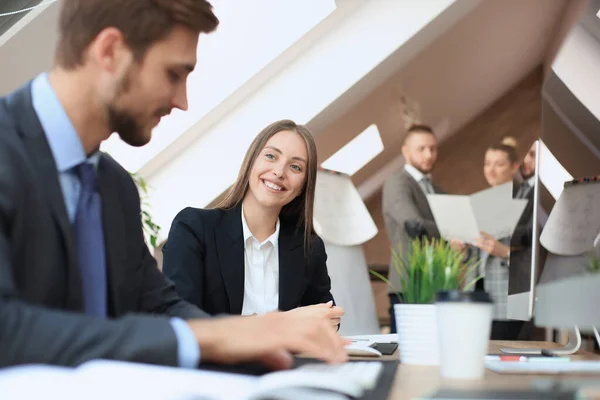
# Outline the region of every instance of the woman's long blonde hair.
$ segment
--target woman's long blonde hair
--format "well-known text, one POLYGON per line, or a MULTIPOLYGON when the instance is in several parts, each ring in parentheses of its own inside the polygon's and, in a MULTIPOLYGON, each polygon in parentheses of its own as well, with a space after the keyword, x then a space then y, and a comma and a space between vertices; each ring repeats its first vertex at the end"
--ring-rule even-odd
POLYGON ((251 144, 245 156, 236 180, 224 199, 214 207, 226 210, 234 208, 241 204, 247 193, 249 186, 250 173, 259 154, 272 136, 282 131, 292 131, 301 136, 306 145, 308 155, 305 182, 301 194, 283 207, 280 213, 280 217, 290 220, 296 220, 296 230, 304 229, 304 241, 305 255, 310 254, 310 243, 314 234, 313 225, 313 209, 317 169, 317 153, 316 146, 313 136, 307 128, 290 120, 280 120, 269 125, 258 134, 251 144))

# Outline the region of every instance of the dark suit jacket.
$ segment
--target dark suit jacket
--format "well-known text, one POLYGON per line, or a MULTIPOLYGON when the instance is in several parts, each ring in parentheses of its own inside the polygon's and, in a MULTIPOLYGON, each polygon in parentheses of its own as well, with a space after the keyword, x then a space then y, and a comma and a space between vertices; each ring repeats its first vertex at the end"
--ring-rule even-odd
MULTIPOLYGON (((530 291, 531 270, 533 234, 534 188, 533 186, 527 194, 526 198, 528 202, 517 224, 510 241, 511 250, 509 262, 509 295, 530 291)), ((517 193, 518 185, 513 185, 514 189, 513 196, 517 193)))
MULTIPOLYGON (((177 215, 172 225, 167 242, 163 249, 163 272, 175 285, 177 292, 186 300, 211 314, 227 313, 232 314, 241 314, 243 303, 245 275, 244 247, 241 214, 241 206, 230 210, 186 208, 177 215)), ((333 299, 330 290, 331 285, 326 266, 326 254, 323 242, 317 235, 313 237, 309 259, 305 260, 302 230, 297 233, 295 224, 280 217, 280 230, 278 242, 279 258, 279 309, 285 311, 301 306, 326 302, 333 299)))
POLYGON ((177 365, 177 340, 168 318, 152 316, 130 316, 119 318, 129 313, 163 314, 185 318, 206 317, 205 313, 180 299, 158 269, 144 242, 140 217, 140 205, 137 189, 126 170, 104 153, 100 158, 97 174, 101 197, 108 269, 109 313, 114 320, 94 318, 83 315, 81 284, 71 225, 68 218, 55 163, 44 133, 32 105, 30 84, 0 100, 0 349, 0 366, 28 363, 46 363, 73 366, 94 358, 100 358, 177 365))
MULTIPOLYGON (((401 245, 402 252, 401 256, 405 256, 411 240, 405 229, 405 223, 410 220, 420 222, 429 237, 439 238, 440 236, 434 217, 428 203, 426 196, 417 181, 404 169, 391 177, 384 183, 382 195, 382 208, 387 234, 393 248, 397 249, 401 245)), ((393 256, 388 274, 388 278, 395 288, 401 291, 400 278, 393 265, 393 256)), ((445 193, 441 188, 433 185, 435 193, 445 193)), ((393 292, 393 288, 389 288, 389 292, 393 292)))

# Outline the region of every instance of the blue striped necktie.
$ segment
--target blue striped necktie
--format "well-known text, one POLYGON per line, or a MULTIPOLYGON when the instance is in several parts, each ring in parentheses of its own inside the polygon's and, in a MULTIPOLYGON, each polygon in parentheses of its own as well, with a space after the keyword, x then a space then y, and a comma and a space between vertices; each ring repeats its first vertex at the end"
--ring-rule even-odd
POLYGON ((81 189, 75 219, 73 226, 74 230, 78 260, 80 268, 85 313, 92 316, 107 317, 107 277, 105 247, 102 219, 101 199, 96 180, 96 171, 92 164, 84 162, 75 168, 76 172, 80 179, 81 189))

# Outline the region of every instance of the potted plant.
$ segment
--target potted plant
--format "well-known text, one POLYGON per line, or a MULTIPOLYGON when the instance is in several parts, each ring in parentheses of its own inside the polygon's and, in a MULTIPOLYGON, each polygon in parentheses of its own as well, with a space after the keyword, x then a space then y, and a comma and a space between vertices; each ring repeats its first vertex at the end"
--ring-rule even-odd
POLYGON ((396 293, 402 303, 394 306, 398 336, 399 349, 402 362, 406 364, 423 365, 439 365, 435 308, 434 301, 437 293, 441 291, 461 290, 466 291, 472 289, 478 278, 474 278, 480 261, 465 256, 462 252, 452 249, 447 241, 436 239, 415 239, 410 244, 410 248, 406 257, 401 257, 401 245, 397 250, 392 248, 393 260, 393 266, 400 276, 401 288, 394 287, 389 280, 375 271, 371 273, 386 282, 396 293))
POLYGON ((154 222, 150 210, 150 204, 148 199, 149 195, 149 188, 143 177, 138 173, 134 173, 130 172, 130 175, 138 188, 140 194, 141 208, 141 217, 144 234, 148 241, 150 248, 153 254, 158 244, 158 238, 161 227, 154 222))
POLYGON ((599 257, 595 255, 591 255, 589 258, 587 268, 588 272, 592 273, 592 274, 600 272, 600 259, 599 257))

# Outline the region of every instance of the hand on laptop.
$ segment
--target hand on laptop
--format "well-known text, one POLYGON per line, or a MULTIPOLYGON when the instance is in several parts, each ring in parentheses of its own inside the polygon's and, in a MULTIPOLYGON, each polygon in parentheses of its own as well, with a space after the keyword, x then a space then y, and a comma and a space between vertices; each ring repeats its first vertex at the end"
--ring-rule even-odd
POLYGON ((344 309, 341 307, 333 305, 333 300, 326 303, 322 303, 308 306, 299 307, 287 312, 308 316, 312 316, 325 319, 329 321, 332 326, 337 326, 340 324, 341 318, 344 314, 344 309))
POLYGON ((228 317, 187 321, 193 331, 200 347, 202 361, 206 361, 229 364, 253 361, 260 361, 274 369, 283 369, 291 367, 292 363, 291 353, 301 353, 333 363, 346 361, 347 357, 344 347, 345 342, 334 330, 329 321, 321 317, 301 312, 276 312, 250 318, 228 317))

